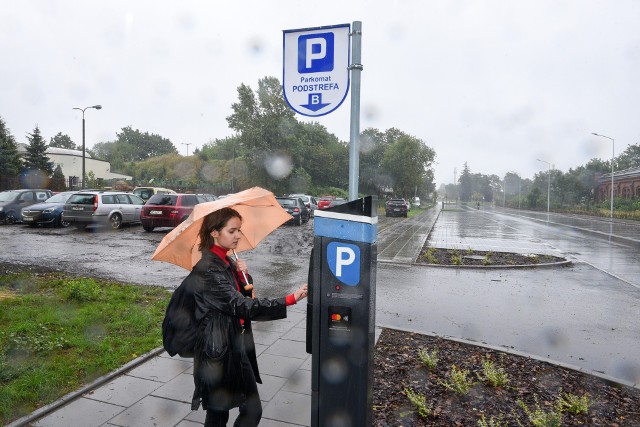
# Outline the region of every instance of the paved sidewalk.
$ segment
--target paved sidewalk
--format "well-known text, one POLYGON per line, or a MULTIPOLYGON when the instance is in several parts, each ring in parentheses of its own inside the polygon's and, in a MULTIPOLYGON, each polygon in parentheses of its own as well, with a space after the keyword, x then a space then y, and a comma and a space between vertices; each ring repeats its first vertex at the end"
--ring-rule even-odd
MULTIPOLYGON (((171 358, 165 351, 127 372, 116 377, 107 383, 72 400, 66 405, 30 424, 10 424, 49 427, 88 427, 109 426, 156 427, 194 427, 203 424, 206 412, 202 410, 191 411, 190 406, 193 389, 193 360, 176 357, 171 358)), ((259 425, 267 427, 309 426, 311 414, 311 357, 305 350, 306 313, 301 306, 289 307, 287 319, 268 322, 254 322, 254 332, 259 365, 263 384, 258 385, 263 405, 263 419, 259 425)), ((238 413, 237 407, 231 413, 229 425, 234 421, 238 413)))

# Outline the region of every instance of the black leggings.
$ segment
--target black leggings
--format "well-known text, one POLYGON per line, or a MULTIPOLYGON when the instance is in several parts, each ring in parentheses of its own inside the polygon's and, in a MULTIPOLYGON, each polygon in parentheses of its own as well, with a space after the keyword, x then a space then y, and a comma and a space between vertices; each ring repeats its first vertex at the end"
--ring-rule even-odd
MULTIPOLYGON (((247 357, 243 353, 242 362, 242 374, 243 374, 246 399, 239 407, 239 414, 234 424, 234 427, 256 427, 261 420, 262 412, 262 407, 253 370, 247 357)), ((229 417, 229 411, 207 410, 204 427, 226 427, 229 417)))

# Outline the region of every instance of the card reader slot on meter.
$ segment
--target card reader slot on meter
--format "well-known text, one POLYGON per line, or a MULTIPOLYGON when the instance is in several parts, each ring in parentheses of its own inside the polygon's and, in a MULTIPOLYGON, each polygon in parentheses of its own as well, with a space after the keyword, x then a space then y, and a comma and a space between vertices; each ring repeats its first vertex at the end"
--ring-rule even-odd
POLYGON ((328 326, 330 331, 351 331, 351 307, 329 306, 328 311, 329 316, 328 317, 329 324, 328 326))

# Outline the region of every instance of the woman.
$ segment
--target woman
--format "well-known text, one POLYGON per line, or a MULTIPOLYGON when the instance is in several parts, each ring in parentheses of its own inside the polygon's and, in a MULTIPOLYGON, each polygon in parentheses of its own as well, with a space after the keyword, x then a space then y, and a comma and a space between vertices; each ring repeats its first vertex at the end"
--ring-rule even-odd
POLYGON ((234 426, 257 426, 261 418, 262 410, 257 384, 261 382, 258 369, 250 320, 274 320, 286 317, 286 306, 294 304, 307 296, 307 284, 302 285, 298 290, 286 297, 271 299, 252 298, 251 281, 246 263, 242 260, 235 262, 226 255, 229 251, 236 248, 241 236, 242 216, 232 208, 223 208, 206 216, 199 233, 202 258, 192 270, 202 279, 194 282, 195 312, 200 327, 196 343, 194 361, 194 375, 195 389, 191 409, 196 410, 201 405, 207 411, 205 427, 226 426, 231 408, 239 407, 240 412, 234 426), (249 284, 242 279, 248 276, 249 284))

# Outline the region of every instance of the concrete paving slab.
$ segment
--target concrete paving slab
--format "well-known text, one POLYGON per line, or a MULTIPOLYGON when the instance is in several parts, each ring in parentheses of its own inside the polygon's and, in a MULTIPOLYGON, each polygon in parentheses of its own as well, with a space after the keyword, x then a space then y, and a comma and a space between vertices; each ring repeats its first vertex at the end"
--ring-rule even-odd
POLYGON ((286 378, 278 377, 277 376, 265 375, 261 373, 262 384, 258 384, 258 389, 260 397, 263 402, 271 400, 279 390, 283 387, 287 380, 286 378))
MULTIPOLYGON (((173 427, 185 417, 190 412, 190 406, 185 403, 151 396, 147 396, 136 404, 128 408, 110 420, 109 424, 121 427, 173 427)), ((79 426, 84 424, 74 424, 79 426)))
POLYGON ((306 342, 288 340, 280 339, 266 349, 265 353, 268 354, 284 356, 302 359, 305 359, 310 356, 306 352, 306 342))
POLYGON ((179 375, 192 366, 192 363, 182 359, 175 359, 164 357, 154 357, 154 358, 129 372, 128 375, 135 377, 157 381, 163 382, 167 382, 179 375))
POLYGON ((191 404, 191 402, 194 390, 194 380, 192 374, 183 373, 173 379, 151 393, 150 394, 157 397, 180 401, 191 404))
POLYGON ((306 342, 306 327, 301 327, 295 326, 297 327, 293 328, 284 334, 281 338, 294 341, 296 341, 306 342))
POLYGON ((121 406, 127 407, 132 405, 163 385, 163 383, 130 376, 128 375, 123 375, 108 383, 82 396, 94 400, 121 406))
POLYGON ((256 344, 260 344, 268 346, 272 344, 280 338, 281 334, 277 332, 256 330, 253 334, 254 336, 254 341, 256 344))
POLYGON ((261 374, 271 375, 286 378, 290 377, 304 362, 304 360, 296 358, 282 356, 278 356, 264 353, 258 357, 258 364, 261 374))
POLYGON ((292 424, 263 418, 260 423, 260 427, 293 427, 300 426, 297 424, 292 424))
POLYGON ((263 410, 263 419, 267 419, 289 423, 304 426, 310 426, 311 408, 311 396, 306 394, 294 393, 286 391, 281 391, 271 400, 263 410))
POLYGON ((283 391, 288 391, 296 393, 305 394, 311 395, 311 372, 308 370, 298 369, 287 381, 282 388, 283 391))
POLYGON ((32 425, 36 427, 68 427, 72 426, 97 427, 102 425, 109 420, 126 409, 126 408, 116 405, 84 398, 75 400, 49 415, 39 420, 32 425))
POLYGON ((297 323, 296 321, 280 320, 278 321, 252 322, 252 328, 254 332, 257 331, 275 332, 282 333, 287 331, 293 328, 297 323))

